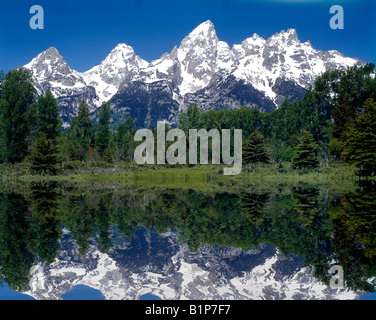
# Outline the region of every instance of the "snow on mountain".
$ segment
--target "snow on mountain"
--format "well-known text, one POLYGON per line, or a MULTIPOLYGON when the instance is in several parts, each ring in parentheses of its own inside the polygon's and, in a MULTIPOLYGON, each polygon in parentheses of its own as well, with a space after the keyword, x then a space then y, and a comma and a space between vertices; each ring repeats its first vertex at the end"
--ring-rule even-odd
MULTIPOLYGON (((269 111, 277 108, 285 98, 300 99, 306 88, 314 84, 315 79, 323 72, 339 68, 343 69, 364 63, 360 60, 346 57, 334 50, 324 51, 314 49, 309 41, 302 43, 299 39, 295 29, 284 30, 271 36, 266 40, 256 34, 231 48, 228 44, 218 39, 213 23, 208 20, 201 24, 182 40, 180 46, 175 46, 170 53, 166 53, 160 58, 149 63, 137 56, 132 48, 125 44, 119 44, 100 64, 85 72, 81 73, 71 69, 55 48, 50 48, 39 55, 24 67, 30 70, 34 77, 38 93, 50 90, 57 97, 62 108, 67 118, 73 116, 82 97, 87 101, 92 111, 96 110, 103 102, 111 100, 114 112, 121 113, 126 109, 127 114, 139 113, 139 118, 135 120, 138 125, 153 125, 156 121, 165 119, 151 119, 150 103, 144 106, 145 112, 140 112, 133 103, 139 108, 138 97, 134 94, 140 90, 129 91, 128 88, 138 86, 159 89, 160 85, 149 85, 158 83, 169 88, 170 94, 169 99, 163 98, 163 103, 155 102, 154 108, 168 108, 162 112, 154 112, 154 114, 174 114, 172 122, 176 121, 176 103, 180 111, 184 110, 189 102, 197 102, 202 109, 235 108, 242 106, 257 107, 262 110, 269 111), (174 106, 170 111, 168 105, 174 106)), ((148 89, 143 91, 146 101, 157 94, 148 89)), ((123 113, 119 118, 125 118, 123 113)))
POLYGON ((30 71, 33 77, 36 90, 38 95, 45 93, 47 91, 51 91, 59 103, 61 110, 61 116, 63 120, 69 122, 70 119, 77 114, 78 110, 79 104, 84 98, 93 112, 96 108, 97 97, 94 87, 88 86, 82 74, 72 69, 67 63, 56 48, 51 47, 44 51, 23 67, 30 71))
POLYGON ((288 258, 271 245, 264 245, 260 249, 248 250, 232 247, 215 247, 203 246, 197 252, 193 252, 179 242, 179 234, 174 230, 161 235, 152 230, 140 228, 132 240, 115 240, 115 244, 108 254, 100 252, 96 245, 92 244, 84 258, 78 252, 78 247, 67 232, 61 243, 61 250, 55 262, 48 266, 40 264, 35 265, 31 271, 32 276, 27 294, 39 300, 50 299, 62 299, 62 295, 77 285, 85 285, 100 291, 106 300, 138 300, 142 294, 150 293, 164 300, 204 299, 231 300, 284 300, 307 299, 350 300, 358 298, 361 292, 354 292, 345 288, 341 289, 332 289, 316 280, 311 270, 303 265, 299 257, 288 258))
POLYGON ((95 87, 97 95, 101 103, 110 100, 114 94, 116 94, 119 88, 120 84, 124 81, 128 82, 133 80, 138 74, 141 69, 145 68, 148 64, 146 61, 135 55, 133 48, 123 43, 116 46, 101 64, 83 73, 82 75, 85 80, 87 85, 95 87))

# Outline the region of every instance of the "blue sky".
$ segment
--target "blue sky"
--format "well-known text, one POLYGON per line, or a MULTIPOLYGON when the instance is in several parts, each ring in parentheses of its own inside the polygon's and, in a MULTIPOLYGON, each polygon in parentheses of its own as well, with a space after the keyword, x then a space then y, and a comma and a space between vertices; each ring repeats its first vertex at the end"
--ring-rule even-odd
POLYGON ((71 67, 79 71, 85 71, 100 63, 117 44, 122 42, 132 46, 137 54, 147 61, 157 59, 165 52, 170 52, 175 45, 179 45, 182 39, 199 24, 210 19, 215 26, 219 39, 225 41, 231 46, 257 33, 265 38, 288 28, 296 28, 301 41, 310 40, 314 48, 324 50, 336 49, 347 56, 359 58, 367 62, 376 62, 376 0, 160 0, 32 0, 1 0, 0 7, 0 69, 5 71, 25 64, 38 54, 52 45, 57 48, 71 67), (331 15, 328 11, 332 5, 342 5, 345 15, 345 28, 341 30, 332 30, 329 26, 331 15), (37 4, 44 8, 45 30, 32 30, 28 24, 32 16, 29 12, 31 6, 37 4))

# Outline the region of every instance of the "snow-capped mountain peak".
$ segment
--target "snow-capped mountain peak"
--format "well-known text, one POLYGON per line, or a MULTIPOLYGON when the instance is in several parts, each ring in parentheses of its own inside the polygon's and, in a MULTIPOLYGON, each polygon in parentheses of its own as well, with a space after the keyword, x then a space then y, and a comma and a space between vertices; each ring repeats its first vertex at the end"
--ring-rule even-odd
MULTIPOLYGON (((70 67, 59 52, 55 47, 51 47, 46 50, 33 59, 31 62, 24 66, 26 68, 32 71, 34 77, 40 79, 51 78, 51 76, 54 81, 60 78, 60 76, 66 75, 66 76, 70 75, 75 72, 70 67)), ((66 79, 62 79, 67 85, 69 81, 65 78, 66 79)))
MULTIPOLYGON (((93 88, 89 88, 81 74, 70 67, 56 48, 50 47, 36 57, 24 67, 30 71, 34 79, 36 91, 39 95, 49 90, 57 98, 61 97, 82 95, 92 106, 93 88)), ((69 111, 68 117, 76 112, 78 108, 78 104, 73 106, 73 110, 69 111)))
POLYGON ((100 102, 104 102, 110 100, 112 97, 118 90, 121 83, 126 80, 130 81, 138 76, 140 69, 145 68, 148 64, 148 63, 136 55, 132 47, 120 42, 100 64, 82 74, 87 84, 96 88, 96 92, 100 102))
POLYGON ((202 23, 192 31, 189 35, 185 37, 181 43, 180 48, 189 47, 191 47, 197 45, 206 44, 211 45, 214 43, 218 42, 218 38, 213 23, 209 20, 207 21, 202 23))

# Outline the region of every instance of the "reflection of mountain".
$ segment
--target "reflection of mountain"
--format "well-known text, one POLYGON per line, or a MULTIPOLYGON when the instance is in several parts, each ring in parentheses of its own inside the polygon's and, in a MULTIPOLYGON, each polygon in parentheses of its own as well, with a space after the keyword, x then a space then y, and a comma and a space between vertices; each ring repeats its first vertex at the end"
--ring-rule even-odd
POLYGON ((49 185, 36 185, 23 195, 16 193, 0 193, 0 279, 15 291, 25 291, 39 299, 58 299, 77 284, 84 284, 98 289, 108 298, 138 299, 140 295, 150 292, 164 299, 228 299, 338 299, 354 298, 358 292, 373 292, 375 285, 375 243, 373 235, 375 191, 361 190, 353 194, 330 196, 326 190, 303 184, 266 193, 249 189, 240 189, 237 193, 154 188, 150 189, 110 190, 70 189, 49 185), (328 271, 333 264, 343 266, 346 291, 336 293, 328 289, 330 278, 328 271), (309 272, 308 266, 313 268, 314 273, 309 272))
POLYGON ((117 230, 112 230, 113 245, 108 254, 101 253, 96 245, 92 244, 84 258, 79 253, 78 247, 68 232, 61 240, 61 250, 55 262, 49 265, 36 264, 32 269, 32 278, 27 293, 37 299, 60 299, 63 294, 71 290, 75 285, 82 284, 100 290, 106 299, 121 299, 134 300, 146 293, 151 293, 165 299, 336 299, 354 299, 359 295, 347 289, 334 290, 318 282, 308 268, 304 267, 302 258, 294 256, 286 258, 272 245, 261 245, 260 250, 243 250, 233 247, 215 247, 203 246, 196 252, 192 252, 179 242, 179 233, 172 230, 161 235, 150 229, 138 228, 132 241, 128 241, 124 236, 118 235, 117 230))

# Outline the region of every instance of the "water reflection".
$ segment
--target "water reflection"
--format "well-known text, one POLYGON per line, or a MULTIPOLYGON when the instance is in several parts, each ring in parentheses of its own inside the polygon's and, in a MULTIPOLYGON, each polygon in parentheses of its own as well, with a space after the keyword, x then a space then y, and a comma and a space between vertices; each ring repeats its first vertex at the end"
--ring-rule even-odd
POLYGON ((23 193, 9 192, 0 194, 0 279, 15 291, 25 292, 38 299, 59 299, 78 284, 98 289, 108 299, 138 299, 147 293, 166 299, 354 299, 364 292, 374 292, 376 240, 375 236, 376 198, 375 185, 365 184, 346 194, 333 194, 316 186, 301 184, 290 187, 284 186, 268 192, 250 188, 235 192, 223 192, 163 189, 159 188, 138 188, 102 190, 76 190, 51 183, 34 185, 23 193), (328 271, 333 264, 343 267, 345 288, 332 290, 329 286, 331 276, 328 271))

